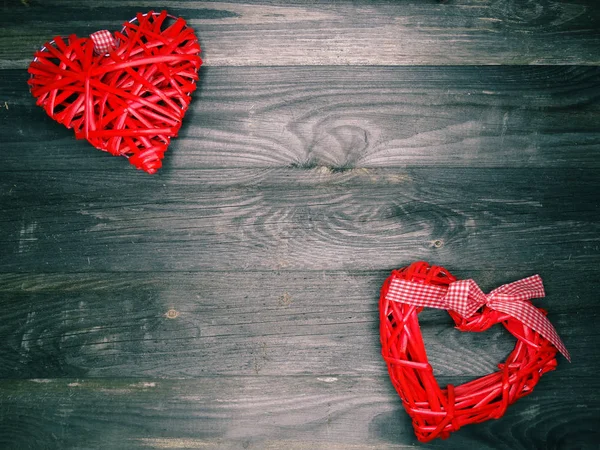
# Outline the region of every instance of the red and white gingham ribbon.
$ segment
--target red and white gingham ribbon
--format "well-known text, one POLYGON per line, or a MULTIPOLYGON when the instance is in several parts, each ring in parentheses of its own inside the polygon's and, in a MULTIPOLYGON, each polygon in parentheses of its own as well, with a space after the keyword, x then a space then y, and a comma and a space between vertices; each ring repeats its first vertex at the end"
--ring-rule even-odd
POLYGON ((386 299, 390 301, 399 302, 422 307, 429 307, 456 311, 462 318, 469 318, 480 308, 485 305, 494 310, 510 315, 538 333, 549 341, 570 361, 570 355, 553 326, 543 313, 529 301, 534 298, 541 298, 545 296, 542 280, 538 274, 509 284, 503 285, 495 289, 486 295, 472 279, 456 281, 446 286, 427 285, 401 279, 393 278, 390 284, 386 299))
POLYGON ((116 40, 108 30, 100 30, 91 34, 90 37, 94 43, 94 53, 101 55, 106 55, 111 51, 116 48, 116 40))

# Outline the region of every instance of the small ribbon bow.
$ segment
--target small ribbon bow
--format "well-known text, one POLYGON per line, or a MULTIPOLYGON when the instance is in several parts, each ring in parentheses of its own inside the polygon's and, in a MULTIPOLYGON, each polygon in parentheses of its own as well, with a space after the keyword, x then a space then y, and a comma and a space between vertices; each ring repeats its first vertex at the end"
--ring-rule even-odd
POLYGON ((469 318, 484 305, 492 309, 511 316, 537 332, 551 343, 571 362, 570 355, 553 326, 543 313, 529 301, 534 298, 541 298, 545 296, 542 280, 538 274, 498 287, 486 295, 472 279, 462 280, 451 283, 447 286, 428 285, 400 279, 394 277, 390 284, 386 299, 392 301, 423 307, 429 307, 456 311, 462 318, 469 318))
POLYGON ((112 34, 107 30, 101 30, 91 34, 90 37, 94 44, 94 52, 99 55, 105 55, 116 48, 116 41, 112 34))

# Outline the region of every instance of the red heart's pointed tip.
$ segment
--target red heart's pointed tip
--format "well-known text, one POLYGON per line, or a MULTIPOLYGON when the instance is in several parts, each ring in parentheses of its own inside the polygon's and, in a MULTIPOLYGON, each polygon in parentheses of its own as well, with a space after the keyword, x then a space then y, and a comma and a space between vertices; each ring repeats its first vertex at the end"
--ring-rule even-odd
MULTIPOLYGON (((162 163, 161 159, 153 159, 150 156, 147 160, 139 161, 132 161, 132 158, 130 158, 130 162, 136 166, 136 168, 140 169, 149 174, 156 174, 161 167, 162 167, 162 163)), ((162 158, 163 154, 164 155, 164 151, 161 155, 154 155, 162 158)))
MULTIPOLYGON (((145 172, 152 175, 152 174, 156 174, 158 171, 162 166, 162 164, 160 160, 154 160, 152 161, 145 161, 140 164, 133 164, 136 168, 145 172)), ((131 158, 130 161, 131 163, 131 158)))

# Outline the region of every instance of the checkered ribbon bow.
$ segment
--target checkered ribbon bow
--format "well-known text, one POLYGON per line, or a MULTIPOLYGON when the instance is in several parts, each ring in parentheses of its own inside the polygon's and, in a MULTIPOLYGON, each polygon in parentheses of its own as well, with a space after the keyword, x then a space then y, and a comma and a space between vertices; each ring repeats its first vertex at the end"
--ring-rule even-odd
POLYGON ((106 55, 111 51, 116 48, 116 41, 112 34, 107 30, 101 30, 91 34, 90 37, 94 43, 94 52, 99 55, 106 55))
POLYGON ((529 301, 534 298, 541 298, 545 296, 542 280, 538 274, 497 288, 486 295, 472 279, 455 281, 446 286, 427 285, 395 278, 391 282, 386 296, 387 300, 423 307, 429 307, 456 311, 462 318, 468 318, 475 314, 478 309, 485 305, 489 308, 511 316, 537 332, 551 343, 570 361, 570 356, 559 336, 550 322, 543 313, 529 301))

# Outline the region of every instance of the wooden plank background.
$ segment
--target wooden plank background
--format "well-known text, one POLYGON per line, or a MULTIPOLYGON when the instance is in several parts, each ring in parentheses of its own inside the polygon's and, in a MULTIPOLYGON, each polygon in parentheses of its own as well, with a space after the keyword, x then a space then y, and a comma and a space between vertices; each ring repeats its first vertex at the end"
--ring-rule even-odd
POLYGON ((600 10, 594 0, 557 1, 553 0, 450 0, 448 4, 441 4, 435 0, 402 0, 350 1, 266 0, 218 2, 180 1, 165 1, 159 6, 152 2, 137 0, 105 0, 87 3, 76 0, 7 0, 18 7, 5 6, 3 17, 3 35, 0 39, 0 68, 25 67, 29 64, 32 52, 40 47, 40 43, 55 35, 89 34, 89 30, 105 29, 116 30, 123 21, 149 9, 167 8, 172 13, 183 16, 197 29, 204 48, 203 58, 209 66, 401 65, 528 64, 572 64, 597 65, 600 61, 598 49, 598 25, 600 10))
MULTIPOLYGON (((444 4, 433 1, 164 1, 161 6, 190 20, 203 46, 201 81, 178 138, 173 141, 159 175, 151 176, 135 170, 124 160, 98 152, 46 117, 28 93, 26 68, 34 51, 52 36, 118 28, 123 21, 156 5, 138 0, 93 2, 14 0, 0 6, 0 447, 10 449, 401 449, 418 445, 380 356, 377 305, 379 288, 390 270, 421 258, 445 266, 461 278, 473 277, 486 290, 536 272, 544 277, 548 297, 535 303, 545 307, 574 358, 572 365, 560 358, 558 369, 543 378, 534 393, 511 407, 502 419, 466 427, 446 441, 434 441, 427 448, 596 449, 600 442, 600 338, 597 333, 599 280, 600 8, 595 0, 452 0, 444 4)), ((462 382, 492 371, 514 344, 499 326, 481 335, 455 332, 445 312, 427 310, 420 318, 429 356, 441 383, 462 382)))

